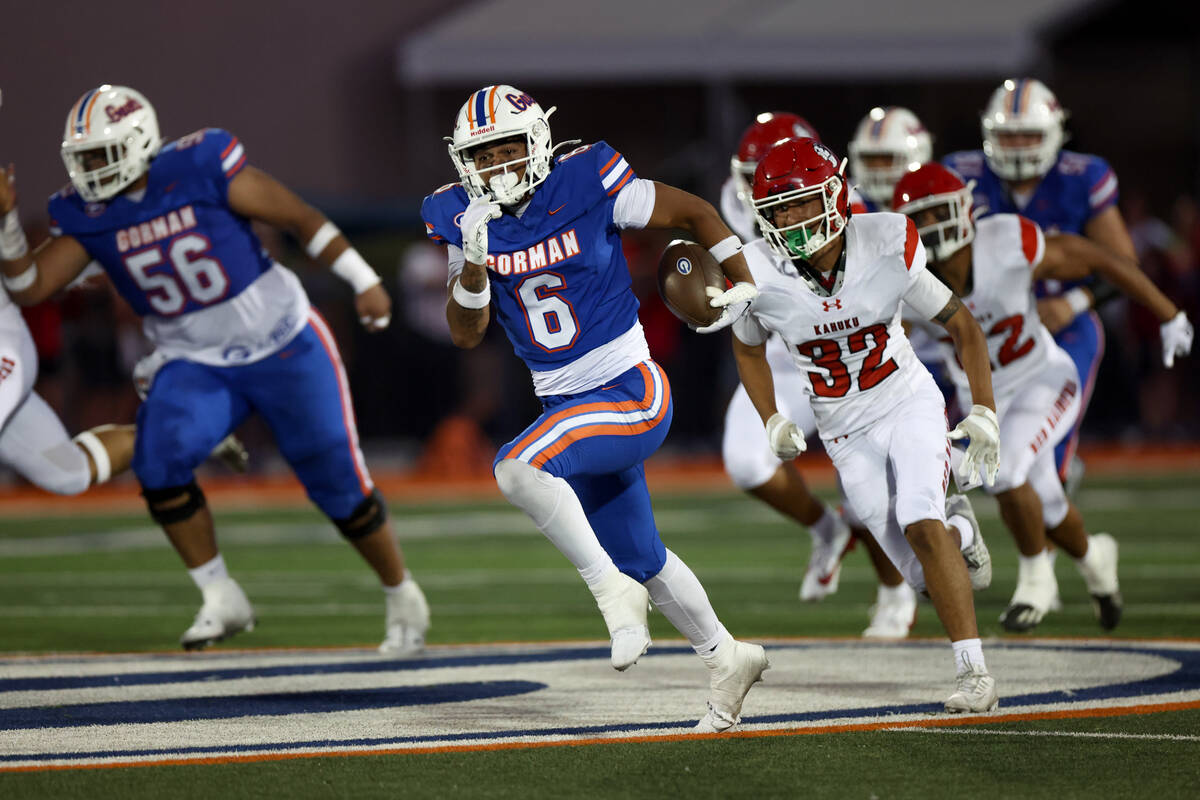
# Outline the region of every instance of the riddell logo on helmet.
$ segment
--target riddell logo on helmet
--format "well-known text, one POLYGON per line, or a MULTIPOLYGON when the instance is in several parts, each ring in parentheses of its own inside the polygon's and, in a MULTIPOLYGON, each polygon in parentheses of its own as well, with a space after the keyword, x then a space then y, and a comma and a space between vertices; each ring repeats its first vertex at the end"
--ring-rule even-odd
POLYGON ((494 124, 488 126, 471 131, 469 134, 470 137, 474 137, 492 132, 496 129, 494 124))
POLYGON ((144 107, 134 98, 130 97, 125 103, 119 106, 109 105, 105 107, 105 112, 110 122, 114 123, 134 112, 144 107))

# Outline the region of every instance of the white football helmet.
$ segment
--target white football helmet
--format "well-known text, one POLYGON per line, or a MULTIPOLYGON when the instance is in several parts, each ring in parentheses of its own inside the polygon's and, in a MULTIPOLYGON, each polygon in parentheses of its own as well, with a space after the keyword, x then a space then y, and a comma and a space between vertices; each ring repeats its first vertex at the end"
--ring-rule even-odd
POLYGON ((61 154, 70 178, 80 196, 87 202, 100 202, 112 197, 146 173, 151 160, 159 153, 162 141, 155 111, 144 95, 128 87, 105 84, 87 92, 74 104, 67 117, 61 149, 61 154), (83 154, 98 150, 104 151, 105 165, 89 169, 83 154))
POLYGON ((922 164, 932 160, 932 137, 915 114, 905 107, 874 107, 860 122, 848 147, 850 169, 855 183, 865 196, 881 208, 890 208, 894 185, 905 173, 916 169, 922 164), (875 156, 890 158, 888 166, 872 166, 865 163, 868 158, 875 156))
POLYGON ((520 202, 526 195, 547 178, 550 172, 553 148, 548 120, 555 108, 545 111, 527 94, 509 85, 494 85, 485 87, 472 94, 457 115, 452 137, 448 138, 448 149, 463 186, 471 199, 490 194, 500 205, 512 205, 520 202), (471 152, 479 146, 516 136, 524 136, 527 150, 526 158, 504 162, 502 172, 492 175, 486 185, 474 164, 471 152), (525 174, 518 179, 516 170, 524 164, 525 174))
POLYGON ((1047 173, 1054 164, 1065 139, 1063 126, 1067 115, 1052 92, 1037 79, 1007 79, 993 93, 981 118, 984 153, 989 166, 995 174, 1005 180, 1016 181, 1039 177, 1047 173), (1001 144, 999 134, 1028 134, 1041 136, 1037 143, 1020 146, 1001 144))

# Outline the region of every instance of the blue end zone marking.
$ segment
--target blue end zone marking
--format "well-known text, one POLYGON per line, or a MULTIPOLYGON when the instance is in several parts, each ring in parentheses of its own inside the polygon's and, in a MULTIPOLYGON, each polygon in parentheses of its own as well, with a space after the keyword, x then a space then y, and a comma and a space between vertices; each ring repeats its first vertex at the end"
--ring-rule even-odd
POLYGON ((392 687, 327 691, 219 696, 140 701, 91 703, 5 709, 0 709, 0 729, 32 729, 234 718, 249 716, 321 713, 469 701, 524 694, 546 688, 546 684, 527 681, 486 681, 411 687, 392 687))
MULTIPOLYGON (((325 740, 245 745, 31 754, 0 754, 0 762, 33 761, 65 762, 85 758, 111 758, 223 753, 230 755, 312 749, 384 747, 391 745, 449 744, 458 741, 484 741, 528 737, 557 737, 590 736, 626 732, 650 732, 692 726, 692 720, 646 723, 470 732, 422 736, 325 740)), ((1046 692, 1002 697, 1002 707, 1057 703, 1069 703, 1200 690, 1200 651, 1147 648, 1100 648, 1094 647, 1007 645, 1001 643, 988 646, 997 649, 1033 649, 1128 653, 1155 656, 1179 662, 1181 667, 1168 674, 1139 681, 1075 690, 1046 692)), ((878 716, 923 714, 941 711, 941 703, 925 703, 896 706, 881 706, 746 717, 742 721, 747 724, 830 721, 878 716)), ((497 663, 568 660, 588 651, 595 657, 608 657, 608 648, 576 648, 522 656, 502 656, 497 663)), ((545 687, 541 684, 530 684, 530 689, 477 695, 482 698, 524 693, 545 687)), ((412 687, 411 692, 447 690, 472 684, 451 684, 438 687, 412 687)), ((656 648, 657 653, 691 653, 689 646, 656 648)), ((778 648, 805 649, 832 646, 824 643, 809 645, 774 645, 778 648)), ((256 713, 239 704, 238 713, 205 718, 224 718, 256 713)), ((277 708, 272 713, 299 713, 323 709, 277 708)), ((400 663, 417 666, 458 659, 433 659, 400 663)), ((200 699, 237 704, 243 697, 204 698, 200 699)), ((194 700, 165 700, 151 702, 167 706, 194 700)), ((27 727, 58 727, 43 721, 27 727)), ((121 707, 131 704, 107 703, 92 706, 121 707)), ((261 695, 256 697, 300 697, 304 695, 261 695)), ((54 709, 58 712, 87 706, 67 706, 54 709)), ((126 721, 109 718, 100 722, 112 723, 126 721)), ((361 707, 382 707, 392 703, 380 703, 361 707)), ((0 727, 9 723, 6 717, 0 716, 0 727)), ((344 695, 356 692, 314 693, 344 695)), ((66 725, 94 724, 72 721, 66 725)), ((374 691, 399 692, 404 690, 388 689, 374 691)), ((447 702, 429 698, 422 702, 447 702)), ((503 685, 525 682, 494 682, 503 685)), ((474 697, 458 697, 454 700, 468 700, 474 697)), ((345 706, 326 710, 344 710, 345 706)))
MULTIPOLYGON (((609 647, 591 646, 555 649, 539 653, 488 654, 397 660, 380 659, 360 662, 335 662, 301 665, 283 665, 268 667, 244 667, 81 676, 41 677, 0 679, 0 692, 70 689, 115 686, 138 686, 285 676, 412 671, 439 668, 486 666, 596 659, 610 657, 609 647)), ((655 654, 677 654, 694 652, 689 646, 655 647, 655 654)))

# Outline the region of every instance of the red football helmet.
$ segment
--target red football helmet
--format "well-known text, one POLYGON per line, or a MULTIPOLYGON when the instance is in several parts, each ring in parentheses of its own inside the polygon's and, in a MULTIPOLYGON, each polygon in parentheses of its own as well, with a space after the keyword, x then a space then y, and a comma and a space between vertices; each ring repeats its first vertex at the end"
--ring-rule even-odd
POLYGON ((903 176, 896 184, 893 195, 893 208, 912 219, 927 250, 935 262, 945 260, 974 240, 975 230, 971 216, 973 180, 969 185, 954 171, 936 162, 930 162, 903 176))
POLYGON ((739 199, 748 205, 751 201, 751 183, 758 162, 772 146, 786 139, 807 137, 820 141, 819 135, 810 123, 801 116, 788 112, 765 112, 757 115, 754 122, 742 133, 736 153, 731 159, 731 174, 736 185, 739 199))
POLYGON ((757 221, 765 239, 775 252, 786 259, 808 259, 843 233, 849 216, 849 188, 845 178, 845 159, 839 160, 830 149, 814 138, 788 139, 770 149, 760 161, 754 175, 753 204, 757 221), (781 228, 775 225, 775 211, 781 206, 802 202, 813 197, 821 197, 822 211, 813 217, 781 228))

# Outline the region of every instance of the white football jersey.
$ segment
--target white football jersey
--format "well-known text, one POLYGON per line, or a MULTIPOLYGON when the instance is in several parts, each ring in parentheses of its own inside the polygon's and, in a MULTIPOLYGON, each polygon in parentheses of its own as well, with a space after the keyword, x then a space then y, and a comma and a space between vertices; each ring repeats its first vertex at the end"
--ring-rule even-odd
MULTIPOLYGON (((991 365, 993 389, 998 398, 1016 391, 1047 364, 1052 350, 1058 347, 1040 319, 1033 290, 1033 271, 1045 255, 1045 238, 1039 226, 1027 218, 1014 214, 998 214, 976 221, 976 235, 973 243, 970 292, 960 298, 978 322, 986 336, 991 365)), ((968 390, 966 375, 958 361, 953 345, 943 330, 923 321, 913 320, 938 338, 939 353, 960 395, 968 390)))
POLYGON ((734 324, 734 335, 747 344, 761 344, 770 332, 778 333, 787 344, 797 367, 808 375, 808 391, 821 439, 837 439, 871 424, 923 386, 934 384, 931 376, 915 355, 900 324, 901 300, 926 272, 925 251, 911 223, 902 214, 882 213, 851 216, 845 231, 845 270, 829 294, 819 293, 791 262, 779 258, 761 238, 742 249, 760 293, 748 312, 734 324))

